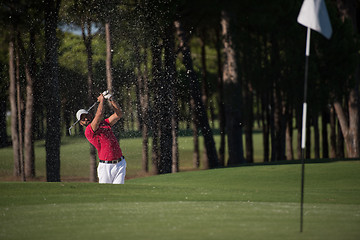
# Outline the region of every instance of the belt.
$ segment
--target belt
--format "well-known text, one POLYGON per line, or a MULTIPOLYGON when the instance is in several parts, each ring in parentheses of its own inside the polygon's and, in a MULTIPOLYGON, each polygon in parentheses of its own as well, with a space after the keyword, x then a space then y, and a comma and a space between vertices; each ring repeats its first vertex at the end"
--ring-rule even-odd
POLYGON ((122 157, 116 160, 107 161, 103 160, 99 160, 100 163, 111 164, 116 164, 126 158, 123 156, 122 157))

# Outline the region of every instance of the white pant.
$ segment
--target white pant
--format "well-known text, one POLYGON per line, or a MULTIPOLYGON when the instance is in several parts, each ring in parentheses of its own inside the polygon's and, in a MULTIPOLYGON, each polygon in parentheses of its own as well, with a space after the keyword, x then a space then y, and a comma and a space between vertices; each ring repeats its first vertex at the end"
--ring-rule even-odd
POLYGON ((125 159, 124 159, 116 164, 99 163, 97 170, 99 181, 99 183, 121 184, 124 184, 126 172, 126 163, 125 159))

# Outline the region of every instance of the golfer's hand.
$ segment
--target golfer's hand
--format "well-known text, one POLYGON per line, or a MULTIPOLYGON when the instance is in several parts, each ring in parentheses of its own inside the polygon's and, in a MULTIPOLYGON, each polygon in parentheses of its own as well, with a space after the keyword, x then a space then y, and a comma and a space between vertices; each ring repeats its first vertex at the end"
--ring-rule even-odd
POLYGON ((111 101, 112 95, 113 94, 108 94, 104 96, 104 98, 110 101, 111 101))

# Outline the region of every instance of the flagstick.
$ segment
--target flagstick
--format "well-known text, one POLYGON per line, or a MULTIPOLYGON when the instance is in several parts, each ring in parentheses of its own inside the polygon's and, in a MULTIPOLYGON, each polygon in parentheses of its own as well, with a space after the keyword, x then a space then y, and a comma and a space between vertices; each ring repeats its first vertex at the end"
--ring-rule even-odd
POLYGON ((304 193, 304 185, 305 159, 306 127, 307 106, 307 91, 308 71, 308 67, 310 51, 310 37, 311 29, 307 27, 306 53, 305 60, 305 69, 304 90, 304 101, 303 106, 302 127, 302 141, 301 145, 302 151, 302 157, 301 164, 302 162, 301 183, 301 207, 300 226, 300 232, 304 231, 303 230, 303 213, 304 193))

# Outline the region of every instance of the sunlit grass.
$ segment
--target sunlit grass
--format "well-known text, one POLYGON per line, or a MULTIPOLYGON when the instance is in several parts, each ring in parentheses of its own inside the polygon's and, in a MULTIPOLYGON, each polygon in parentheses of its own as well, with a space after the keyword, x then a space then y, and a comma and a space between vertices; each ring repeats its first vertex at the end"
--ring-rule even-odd
MULTIPOLYGON (((89 158, 89 144, 85 137, 75 136, 70 137, 62 137, 61 142, 60 154, 61 166, 61 176, 63 181, 87 181, 90 175, 89 158)), ((142 142, 139 132, 126 132, 120 140, 120 144, 127 162, 127 178, 148 175, 142 171, 142 142)), ((179 166, 181 171, 198 170, 194 168, 193 157, 193 139, 191 130, 182 130, 179 134, 178 142, 179 146, 179 166)), ((11 147, 0 149, 0 180, 8 179, 13 176, 13 153, 11 147)), ((36 175, 37 179, 45 179, 46 175, 45 162, 46 157, 45 146, 45 140, 40 140, 35 143, 35 155, 36 175)), ((254 162, 258 163, 264 161, 263 138, 261 131, 254 131, 253 136, 254 162)), ((203 137, 199 135, 200 161, 200 169, 202 169, 202 165, 204 148, 203 137)), ((152 161, 151 154, 152 140, 150 136, 149 141, 149 172, 151 172, 152 161)), ((219 150, 220 144, 220 136, 215 129, 214 138, 217 150, 219 150)), ((294 158, 297 158, 296 145, 297 133, 294 129, 293 138, 294 158)), ((227 152, 225 152, 225 162, 227 159, 227 152)), ((314 157, 314 152, 312 148, 312 157, 314 157)), ((245 135, 244 137, 244 148, 245 146, 245 135)))
POLYGON ((304 217, 304 233, 299 232, 300 203, 300 165, 296 164, 239 167, 177 173, 128 180, 125 185, 106 185, 94 183, 82 183, 0 182, 0 239, 113 239, 122 238, 131 240, 140 239, 192 239, 196 240, 221 239, 267 239, 271 240, 288 239, 351 240, 360 239, 360 161, 346 161, 317 164, 307 164, 306 169, 304 217))
MULTIPOLYGON (((89 142, 83 137, 63 137, 62 139, 60 151, 61 167, 61 176, 64 180, 71 178, 74 180, 79 179, 86 180, 90 174, 89 159, 89 142)), ((142 139, 138 137, 134 138, 125 138, 120 140, 120 145, 127 162, 127 177, 130 178, 144 174, 141 169, 142 163, 142 139)), ((193 139, 189 136, 184 137, 179 137, 179 163, 180 171, 191 170, 193 169, 193 139)), ((12 147, 0 149, 0 180, 13 175, 13 158, 12 147)), ((46 157, 45 146, 45 140, 35 142, 35 156, 36 174, 37 178, 44 178, 46 175, 45 161, 46 157)), ((151 153, 152 141, 150 137, 149 142, 149 169, 151 172, 151 153)), ((203 152, 203 141, 201 136, 200 139, 200 158, 202 158, 203 152)), ((215 136, 215 140, 220 137, 215 136)))

